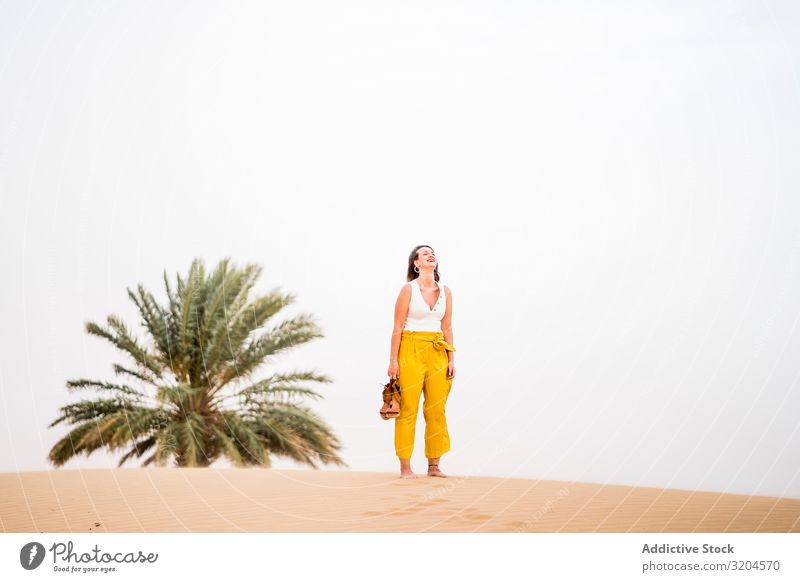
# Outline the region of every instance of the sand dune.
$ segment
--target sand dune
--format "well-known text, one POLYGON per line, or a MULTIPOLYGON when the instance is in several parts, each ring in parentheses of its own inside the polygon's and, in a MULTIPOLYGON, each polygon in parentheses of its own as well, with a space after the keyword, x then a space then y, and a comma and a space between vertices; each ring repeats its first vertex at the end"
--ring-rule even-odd
POLYGON ((636 488, 588 483, 456 476, 402 480, 392 473, 259 469, 227 469, 128 468, 120 469, 64 470, 0 474, 0 527, 7 532, 494 532, 800 532, 800 500, 653 488, 636 488))

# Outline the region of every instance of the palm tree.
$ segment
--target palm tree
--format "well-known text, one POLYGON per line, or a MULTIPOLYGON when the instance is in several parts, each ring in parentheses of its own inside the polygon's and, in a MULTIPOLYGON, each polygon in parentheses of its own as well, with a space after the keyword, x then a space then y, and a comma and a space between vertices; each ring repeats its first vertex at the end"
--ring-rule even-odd
POLYGON ((67 421, 76 427, 54 445, 47 457, 57 468, 77 454, 87 454, 104 447, 111 451, 127 449, 118 465, 151 452, 141 465, 165 465, 170 458, 179 467, 208 466, 222 455, 238 466, 271 466, 270 454, 288 457, 317 469, 316 461, 348 466, 336 453, 342 447, 330 428, 314 412, 292 400, 301 397, 322 398, 319 394, 301 385, 304 381, 331 382, 330 378, 312 371, 296 371, 255 380, 251 376, 274 355, 318 337, 324 337, 309 314, 299 314, 258 335, 260 327, 296 298, 293 294, 271 293, 248 302, 248 294, 263 269, 252 263, 239 270, 224 258, 207 278, 202 260, 194 259, 186 280, 177 275, 174 292, 164 271, 167 301, 162 307, 142 285, 127 293, 140 312, 142 325, 150 337, 151 345, 143 345, 117 316, 109 315, 106 328, 88 321, 86 332, 106 339, 132 359, 132 367, 114 364, 114 372, 130 381, 119 383, 81 379, 67 381, 68 390, 91 389, 110 396, 72 403, 60 408, 61 414, 49 427, 67 421))

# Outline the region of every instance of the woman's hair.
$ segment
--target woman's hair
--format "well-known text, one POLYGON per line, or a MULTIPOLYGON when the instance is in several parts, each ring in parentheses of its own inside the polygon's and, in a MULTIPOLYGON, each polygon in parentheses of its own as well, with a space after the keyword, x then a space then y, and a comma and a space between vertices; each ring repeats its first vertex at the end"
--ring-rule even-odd
MULTIPOLYGON (((430 245, 417 245, 411 252, 408 260, 407 281, 411 281, 419 277, 419 273, 414 270, 414 261, 418 259, 418 252, 420 248, 427 247, 433 249, 430 245)), ((440 278, 438 270, 438 260, 434 272, 434 280, 438 282, 440 278)))

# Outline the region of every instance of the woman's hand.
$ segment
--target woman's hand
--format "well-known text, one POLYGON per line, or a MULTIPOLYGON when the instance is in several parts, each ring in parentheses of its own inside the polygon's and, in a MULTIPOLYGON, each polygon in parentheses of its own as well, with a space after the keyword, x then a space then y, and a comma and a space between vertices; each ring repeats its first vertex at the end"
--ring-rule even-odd
POLYGON ((388 370, 388 375, 390 379, 397 379, 399 376, 399 365, 396 361, 392 361, 389 365, 388 370))
POLYGON ((454 361, 450 360, 448 366, 448 379, 453 379, 455 374, 455 370, 454 361))

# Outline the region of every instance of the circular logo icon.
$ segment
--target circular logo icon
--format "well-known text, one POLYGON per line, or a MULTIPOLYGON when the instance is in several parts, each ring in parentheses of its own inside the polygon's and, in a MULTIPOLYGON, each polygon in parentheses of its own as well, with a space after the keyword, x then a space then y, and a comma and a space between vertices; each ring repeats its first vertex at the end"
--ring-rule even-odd
POLYGON ((45 557, 45 549, 43 545, 37 542, 29 542, 23 546, 20 552, 20 562, 23 568, 27 570, 32 570, 38 567, 43 561, 45 557))

